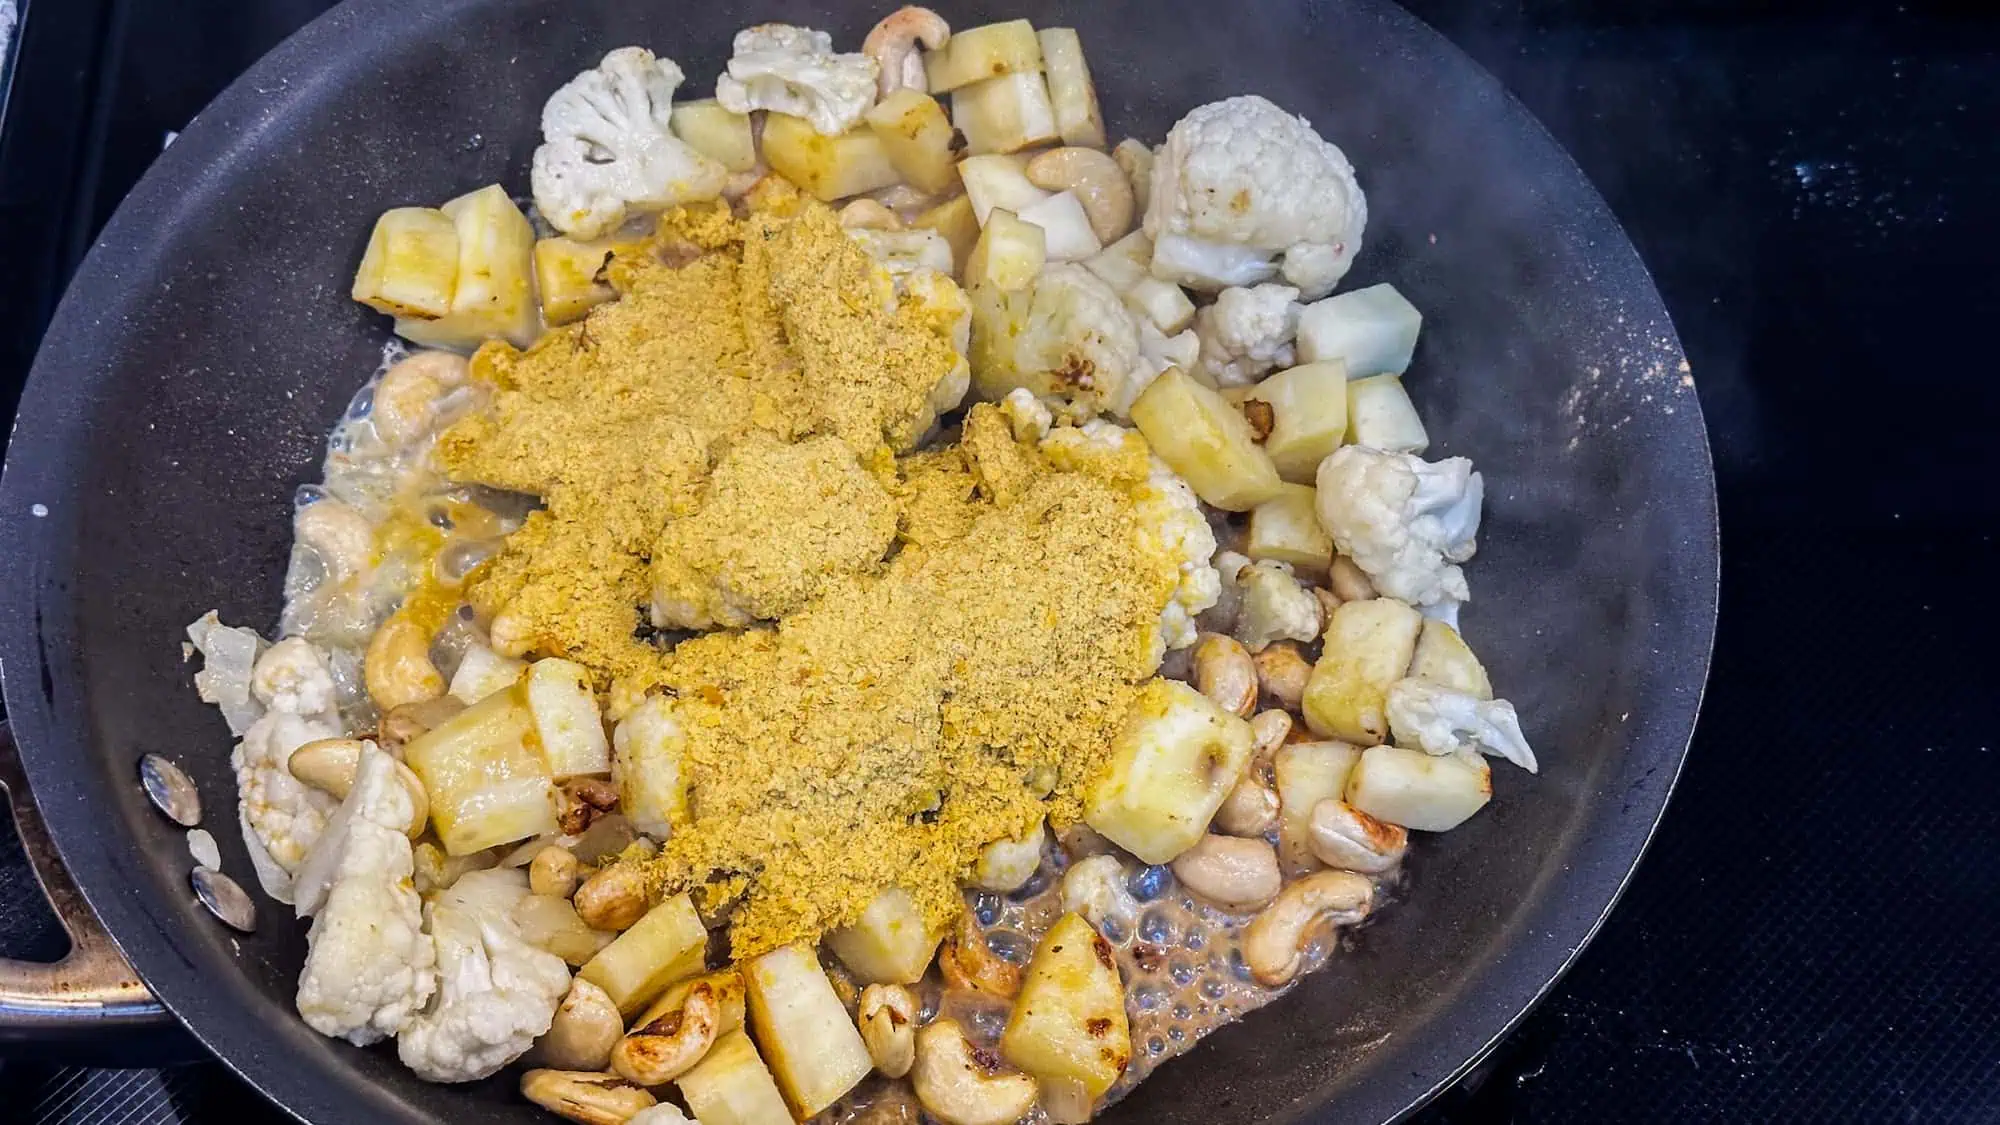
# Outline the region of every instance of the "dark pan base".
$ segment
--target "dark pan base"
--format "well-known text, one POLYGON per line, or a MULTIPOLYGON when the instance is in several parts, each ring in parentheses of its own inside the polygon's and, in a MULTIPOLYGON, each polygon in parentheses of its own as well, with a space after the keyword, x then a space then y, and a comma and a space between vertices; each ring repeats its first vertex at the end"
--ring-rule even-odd
MULTIPOLYGON (((1303 988, 1164 1069, 1106 1119, 1115 1122, 1388 1121, 1468 1067, 1561 973, 1616 898, 1670 793, 1700 701, 1713 631, 1717 554, 1714 497, 1702 422, 1672 326, 1642 265, 1600 198, 1546 134, 1490 77, 1401 10, 1374 2, 1241 6, 1129 0, 1088 4, 948 5, 957 26, 1017 15, 1081 29, 1116 134, 1158 138, 1182 111, 1222 95, 1257 91, 1308 117, 1353 158, 1369 196, 1372 223, 1353 283, 1393 280, 1428 318, 1411 385, 1442 454, 1470 454, 1487 474, 1489 508, 1466 626, 1501 692, 1516 701, 1545 766, 1541 778, 1496 768, 1497 800, 1463 830, 1417 844, 1403 899, 1303 988)), ((181 626, 213 606, 232 624, 275 620, 293 486, 316 477, 325 433, 380 353, 387 326, 344 296, 374 215, 497 180, 521 191, 545 95, 611 47, 638 41, 676 58, 705 87, 740 19, 731 9, 599 0, 357 0, 313 23, 236 83, 165 153, 116 215, 69 290, 31 376, 1 487, 5 699, 40 801, 75 878, 138 971, 208 1046, 282 1105, 310 1121, 545 1120, 501 1078, 465 1089, 425 1085, 385 1049, 361 1051, 318 1037, 291 1010, 304 935, 269 901, 255 936, 227 934, 186 893, 186 847, 133 784, 133 762, 146 750, 171 754, 195 775, 230 872, 251 870, 226 811, 235 808, 224 724, 194 697, 180 652, 181 626)), ((766 3, 753 17, 810 23, 853 45, 889 4, 766 3)))

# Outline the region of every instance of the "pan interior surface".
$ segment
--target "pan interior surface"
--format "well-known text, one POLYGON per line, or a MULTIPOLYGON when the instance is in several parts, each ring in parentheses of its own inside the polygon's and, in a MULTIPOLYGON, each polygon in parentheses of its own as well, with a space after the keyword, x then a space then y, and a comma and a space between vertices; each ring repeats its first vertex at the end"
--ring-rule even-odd
MULTIPOLYGON (((749 12, 598 0, 465 0, 429 5, 353 0, 302 31, 234 85, 167 150, 114 218, 68 293, 31 377, 0 492, 8 543, 1 643, 7 701, 40 801, 78 883, 153 990, 221 1057, 291 1111, 309 1121, 548 1120, 513 1094, 511 1077, 454 1089, 421 1083, 384 1048, 360 1050, 316 1036, 292 1011, 305 928, 262 896, 255 934, 226 933, 192 899, 180 831, 150 811, 133 775, 141 753, 167 753, 195 777, 228 870, 252 882, 237 831, 227 729, 191 689, 180 629, 210 607, 234 625, 276 620, 294 487, 317 478, 326 433, 380 357, 387 325, 345 295, 374 216, 496 182, 522 193, 545 96, 612 47, 638 42, 682 63, 699 98, 741 23, 771 20, 810 24, 854 45, 888 6, 774 1, 749 12)), ((1671 323, 1631 246, 1581 172, 1489 76, 1400 9, 1370 1, 1281 6, 1226 19, 1183 0, 941 5, 955 27, 1014 17, 1080 29, 1114 135, 1158 139, 1186 109, 1230 94, 1259 93, 1308 118, 1352 159, 1369 199, 1368 239, 1346 287, 1393 281, 1426 315, 1410 382, 1440 456, 1469 455, 1487 477, 1487 513, 1464 623, 1501 693, 1516 702, 1544 764, 1540 777, 1496 768, 1496 800, 1461 830, 1416 841, 1398 901, 1290 995, 1163 1068, 1104 1120, 1151 1123, 1393 1119, 1463 1069, 1559 976, 1617 896, 1666 800, 1694 723, 1713 633, 1716 553, 1714 495, 1700 413, 1671 323)))

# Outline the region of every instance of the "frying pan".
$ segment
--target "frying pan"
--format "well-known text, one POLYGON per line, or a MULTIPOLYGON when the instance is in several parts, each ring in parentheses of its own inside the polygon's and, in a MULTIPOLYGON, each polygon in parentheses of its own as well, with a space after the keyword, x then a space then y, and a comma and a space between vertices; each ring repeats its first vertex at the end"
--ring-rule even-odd
MULTIPOLYGON (((421 1084, 382 1049, 358 1050, 314 1035, 291 1010, 304 931, 266 899, 254 934, 227 932, 192 900, 182 833, 149 807, 135 779, 141 753, 166 753, 195 777, 229 871, 254 884, 236 829, 226 729, 191 691, 180 627, 213 606, 231 623, 276 620, 294 486, 316 478, 326 432, 380 356, 386 326, 344 296, 373 217, 389 206, 433 203, 490 181, 524 187, 542 100, 614 45, 647 43, 701 77, 719 72, 733 30, 757 19, 806 23, 857 44, 883 5, 771 0, 748 9, 610 0, 351 0, 294 36, 233 85, 162 155, 105 229, 59 309, 28 383, 0 488, 0 673, 30 784, 70 875, 149 990, 219 1058, 295 1115, 312 1121, 541 1120, 505 1075, 464 1089, 421 1084)), ((1715 502, 1702 419, 1671 323, 1631 244, 1576 167, 1492 78, 1401 9, 1369 0, 1228 8, 1175 0, 1041 3, 945 4, 956 26, 1018 16, 1081 29, 1114 133, 1156 138, 1188 107, 1251 91, 1308 116, 1353 159, 1370 198, 1371 226, 1351 283, 1394 282, 1428 318, 1410 383, 1441 455, 1470 454, 1488 477, 1487 513, 1465 626, 1502 692, 1517 702, 1545 766, 1539 777, 1497 768, 1495 802, 1464 828, 1416 844, 1401 899, 1301 988, 1166 1066, 1106 1117, 1115 1122, 1390 1121, 1460 1075, 1544 993, 1591 936, 1636 864, 1682 761, 1705 681, 1718 581, 1715 502)), ((41 1023, 143 1024, 148 1009, 132 989, 50 998, 118 975, 116 959, 97 956, 40 989, 41 1023)))

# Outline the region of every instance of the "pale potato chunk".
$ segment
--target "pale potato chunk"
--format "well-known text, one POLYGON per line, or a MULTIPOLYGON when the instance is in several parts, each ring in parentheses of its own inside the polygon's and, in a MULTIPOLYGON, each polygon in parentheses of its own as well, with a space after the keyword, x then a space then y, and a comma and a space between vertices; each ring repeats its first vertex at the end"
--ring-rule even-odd
POLYGON ((1427 432, 1399 377, 1391 374, 1351 381, 1347 387, 1349 429, 1348 438, 1350 443, 1390 452, 1421 454, 1428 446, 1427 432))
POLYGON ((1098 832, 1149 864, 1166 863, 1201 839, 1215 813, 1247 767, 1254 739, 1248 723, 1180 681, 1156 680, 1148 683, 1129 711, 1104 773, 1091 784, 1085 798, 1085 822, 1098 832))
POLYGON ((456 226, 441 210, 409 207, 388 210, 378 218, 351 287, 352 299, 389 316, 442 317, 450 311, 455 290, 459 259, 456 226))
POLYGON ((1225 510, 1246 511, 1278 495, 1284 485, 1269 457, 1258 443, 1244 415, 1214 392, 1176 368, 1167 368, 1132 406, 1131 417, 1156 454, 1182 476, 1204 502, 1225 510))
POLYGON ((489 339, 503 338, 524 348, 540 333, 540 318, 535 298, 532 257, 534 233, 525 216, 501 187, 493 184, 445 203, 441 209, 454 223, 460 257, 450 313, 436 320, 401 316, 396 323, 396 333, 421 345, 468 351, 489 339))
POLYGON ((988 222, 991 211, 998 208, 1017 214, 1054 194, 1032 184, 1025 174, 1026 157, 1001 154, 986 154, 968 157, 958 163, 957 170, 977 220, 982 227, 988 222))
POLYGON ((960 194, 923 212, 911 224, 914 228, 935 230, 951 245, 954 262, 960 263, 962 275, 982 232, 969 195, 960 194))
POLYGON ((620 721, 613 733, 613 778, 620 792, 620 810, 639 831, 663 840, 688 816, 687 785, 682 766, 686 745, 685 733, 673 710, 673 701, 659 695, 647 698, 620 721))
POLYGON ((1244 398, 1269 403, 1272 427, 1263 445, 1283 479, 1298 484, 1314 484, 1319 463, 1343 443, 1349 430, 1349 384, 1345 368, 1338 360, 1301 365, 1273 374, 1250 388, 1244 398))
POLYGON ((1429 681, 1484 701, 1494 698, 1490 680, 1483 666, 1459 633, 1446 622, 1425 618, 1408 673, 1410 677, 1429 681))
POLYGON ((1389 736, 1385 697, 1390 686, 1407 674, 1423 619, 1416 610, 1392 598, 1345 602, 1333 612, 1325 633, 1323 653, 1308 682, 1301 705, 1308 725, 1316 733, 1367 746, 1379 744, 1389 736))
POLYGON ((1350 773, 1362 751, 1342 741, 1290 743, 1279 748, 1273 759, 1273 772, 1280 803, 1278 852, 1284 870, 1294 874, 1320 866, 1310 849, 1312 809, 1322 800, 1340 798, 1345 791, 1350 773))
POLYGON ((1009 1062, 1039 1080, 1046 1088, 1066 1082, 1079 1083, 1090 1102, 1102 1097, 1124 1072, 1131 1056, 1131 1041, 1123 988, 1111 947, 1080 914, 1066 913, 1042 937, 1024 975, 1001 1040, 1001 1050, 1009 1062))
POLYGON ((1090 225, 1087 215, 1078 197, 1073 192, 1063 191, 1023 209, 1019 214, 1020 219, 1044 228, 1047 259, 1054 261, 1076 261, 1095 256, 1103 247, 1090 225))
POLYGON ((507 690, 490 695, 405 745, 405 762, 424 785, 434 829, 448 854, 459 857, 502 844, 554 832, 558 826, 555 789, 547 760, 532 743, 535 720, 520 690, 507 690))
POLYGON ((1482 757, 1472 754, 1431 755, 1421 751, 1379 745, 1364 751, 1350 776, 1346 800, 1353 807, 1380 820, 1414 830, 1442 832, 1456 827, 1482 808, 1491 800, 1491 769, 1482 757))
POLYGON ((450 682, 447 694, 469 706, 496 692, 512 688, 528 665, 523 660, 502 656, 484 644, 474 643, 467 648, 450 682))
POLYGON ((1193 322, 1197 310, 1180 286, 1148 276, 1139 277, 1122 294, 1124 302, 1133 312, 1147 319, 1165 336, 1173 336, 1188 328, 1193 322))
POLYGON ((964 271, 964 281, 967 287, 989 287, 1005 292, 1022 290, 1029 286, 1040 272, 1046 260, 1045 233, 1039 226, 1022 221, 1005 209, 995 209, 988 217, 985 228, 967 261, 964 271))
POLYGON ((929 89, 934 93, 950 92, 970 83, 1019 72, 1038 72, 1043 62, 1040 42, 1031 24, 1023 19, 975 27, 955 32, 943 48, 926 54, 925 61, 929 89))
POLYGON ((621 933, 578 971, 580 976, 603 989, 627 1018, 641 1011, 668 986, 703 971, 708 937, 689 895, 678 894, 655 905, 630 928, 621 933))
POLYGON ((822 136, 808 120, 774 112, 767 114, 762 137, 763 157, 774 171, 824 203, 891 186, 900 178, 879 135, 867 126, 838 136, 822 136))
POLYGON ((1151 280, 1150 265, 1153 248, 1152 240, 1141 230, 1134 230, 1110 245, 1097 255, 1085 261, 1083 265, 1116 292, 1125 295, 1143 282, 1151 280))
POLYGON ((1054 112, 1044 80, 1039 72, 1025 71, 986 80, 958 88, 952 95, 952 120, 967 141, 967 151, 973 154, 1012 153, 1058 139, 1054 112))
POLYGON ((810 948, 795 944, 765 954, 743 966, 751 1023, 783 1096, 799 1121, 825 1110, 871 1072, 873 1064, 865 1044, 810 948))
POLYGON ((1253 560, 1272 560, 1286 562, 1302 573, 1324 575, 1330 568, 1334 552, 1330 536, 1318 520, 1315 504, 1315 489, 1306 485, 1286 484, 1278 495, 1252 510, 1243 553, 1253 560))
POLYGON ((878 894, 854 924, 831 931, 825 940, 838 958, 863 983, 911 984, 921 979, 944 935, 927 929, 922 915, 908 892, 899 887, 890 887, 878 894))
POLYGON ((555 780, 576 776, 608 773, 611 767, 610 750, 588 670, 569 660, 549 658, 531 663, 524 681, 527 702, 534 717, 541 748, 555 780))
POLYGON ((1361 378, 1386 373, 1400 375, 1409 367, 1421 325, 1421 313, 1390 284, 1378 285, 1338 294, 1306 306, 1301 314, 1296 342, 1300 359, 1305 362, 1342 360, 1350 377, 1361 378))
POLYGON ((696 1066, 675 1081, 695 1119, 703 1125, 792 1125, 793 1119, 772 1075, 748 1035, 739 1030, 720 1036, 696 1066))
POLYGON ((591 308, 616 298, 616 291, 600 277, 612 253, 609 244, 580 242, 564 237, 555 237, 536 241, 533 254, 535 277, 545 320, 552 327, 580 320, 591 308))
POLYGON ((949 188, 955 180, 953 126, 937 99, 921 91, 904 88, 890 95, 868 111, 865 119, 881 140, 891 162, 907 181, 926 192, 939 193, 949 188))
POLYGON ((1108 145, 1103 119, 1093 82, 1077 32, 1070 28, 1046 28, 1038 31, 1048 85, 1060 136, 1064 144, 1103 149, 1108 145))
POLYGON ((672 133, 696 151, 720 163, 732 173, 749 173, 757 167, 757 154, 753 127, 749 115, 731 112, 713 98, 675 104, 671 110, 670 126, 672 133))

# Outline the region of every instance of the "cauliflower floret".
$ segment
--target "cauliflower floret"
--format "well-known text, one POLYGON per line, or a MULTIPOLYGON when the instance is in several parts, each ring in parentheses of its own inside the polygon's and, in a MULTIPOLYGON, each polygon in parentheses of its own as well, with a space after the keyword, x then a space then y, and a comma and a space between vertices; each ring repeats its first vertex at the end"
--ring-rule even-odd
MULTIPOLYGON (((263 851, 287 875, 297 871, 338 804, 333 798, 296 780, 287 769, 291 753, 308 742, 341 735, 338 724, 324 717, 305 717, 274 709, 255 722, 234 749, 231 760, 235 772, 243 820, 249 825, 263 851)), ((281 901, 290 901, 290 886, 273 887, 266 878, 266 889, 281 901)))
POLYGON ((1025 387, 1055 407, 1066 418, 1079 421, 1102 413, 1125 419, 1133 403, 1157 371, 1141 357, 1139 324, 1116 293, 1101 279, 1074 262, 1046 265, 1029 290, 1001 294, 975 293, 972 364, 983 385, 1025 387))
POLYGON ((251 686, 256 697, 268 708, 301 716, 332 717, 337 709, 336 689, 330 672, 320 651, 303 637, 292 637, 281 641, 264 652, 254 665, 251 686))
POLYGON ((1115 856, 1100 853, 1073 864, 1065 873, 1060 887, 1063 911, 1081 914, 1105 940, 1115 945, 1122 945, 1131 937, 1140 909, 1138 902, 1128 888, 1123 866, 1115 856))
POLYGON ((1321 462, 1316 479, 1318 518, 1339 549, 1367 574, 1379 593, 1420 607, 1470 599, 1461 564, 1474 555, 1483 494, 1483 480, 1464 457, 1431 463, 1409 454, 1384 452, 1360 446, 1345 446, 1321 462))
POLYGON ((402 829, 414 815, 413 800, 399 778, 394 757, 365 742, 352 790, 301 870, 300 915, 314 914, 295 1004, 307 1024, 322 1034, 364 1046, 404 1031, 436 988, 432 942, 421 933, 421 901, 413 886, 413 847, 402 829))
POLYGON ((1318 638, 1323 623, 1318 599, 1295 579, 1293 567, 1283 561, 1267 560, 1254 563, 1240 569, 1234 580, 1240 589, 1239 611, 1233 635, 1253 652, 1261 652, 1277 639, 1289 639, 1309 644, 1318 638))
POLYGON ((1198 107, 1173 127, 1155 163, 1143 229, 1155 240, 1154 275, 1211 291, 1253 284, 1279 273, 1312 301, 1332 291, 1361 247, 1367 204, 1348 161, 1339 149, 1319 136, 1305 119, 1291 115, 1261 96, 1240 96, 1198 107))
POLYGON ((971 372, 965 357, 969 349, 972 318, 972 304, 966 292, 946 273, 926 267, 920 267, 897 279, 896 286, 901 310, 919 318, 941 337, 949 340, 959 361, 933 388, 927 400, 932 416, 919 430, 927 430, 936 417, 957 408, 970 388, 971 372))
POLYGON ((398 1036, 398 1054, 403 1063, 427 1081, 463 1082, 486 1078, 526 1052, 550 1026, 557 1007, 570 986, 570 973, 562 959, 526 943, 512 914, 529 892, 524 873, 504 868, 467 873, 423 909, 428 932, 435 945, 440 987, 433 1002, 398 1036))
POLYGON ((189 640, 204 659, 203 668, 193 676, 199 698, 218 707, 234 736, 243 736, 262 715, 264 709, 253 696, 251 686, 254 665, 266 644, 255 631, 246 627, 229 627, 222 624, 216 612, 211 610, 185 629, 189 640))
POLYGON ((1421 749, 1432 755, 1478 752, 1503 758, 1535 774, 1539 765, 1522 732, 1515 708, 1506 700, 1485 701, 1426 680, 1407 678, 1392 685, 1388 693, 1386 710, 1396 745, 1421 749))
POLYGON ((947 277, 953 272, 954 260, 950 243, 938 231, 926 229, 889 231, 850 227, 846 233, 872 258, 886 269, 900 288, 908 277, 919 271, 933 271, 938 275, 947 277))
POLYGON ((733 54, 716 86, 716 98, 731 112, 746 114, 756 110, 769 110, 807 119, 820 135, 833 136, 852 130, 876 99, 878 63, 866 54, 834 54, 829 33, 776 23, 751 26, 737 33, 732 44, 733 54))
POLYGON ((1215 605, 1221 596, 1222 580, 1214 562, 1217 546, 1214 534, 1191 487, 1158 458, 1150 458, 1150 472, 1141 494, 1140 515, 1157 537, 1161 546, 1176 560, 1181 575, 1172 598, 1163 609, 1153 662, 1156 667, 1166 652, 1193 646, 1199 632, 1195 617, 1215 605))
POLYGON ((1249 385, 1275 367, 1291 365, 1294 355, 1292 343, 1297 332, 1301 308, 1296 288, 1274 284, 1263 284, 1250 288, 1237 287, 1224 290, 1214 303, 1197 312, 1194 329, 1201 344, 1197 373, 1207 376, 1218 387, 1249 385))
POLYGON ((727 168, 684 144, 670 130, 672 96, 685 77, 676 64, 635 46, 610 51, 597 68, 578 75, 550 96, 541 114, 544 142, 534 153, 530 180, 536 207, 555 228, 578 239, 595 239, 617 228, 632 210, 657 212, 680 204, 717 199, 728 178, 727 168))
POLYGON ((1017 388, 1008 392, 999 405, 1000 412, 1008 421, 1016 441, 1038 443, 1052 431, 1053 415, 1046 405, 1025 388, 1017 388))

